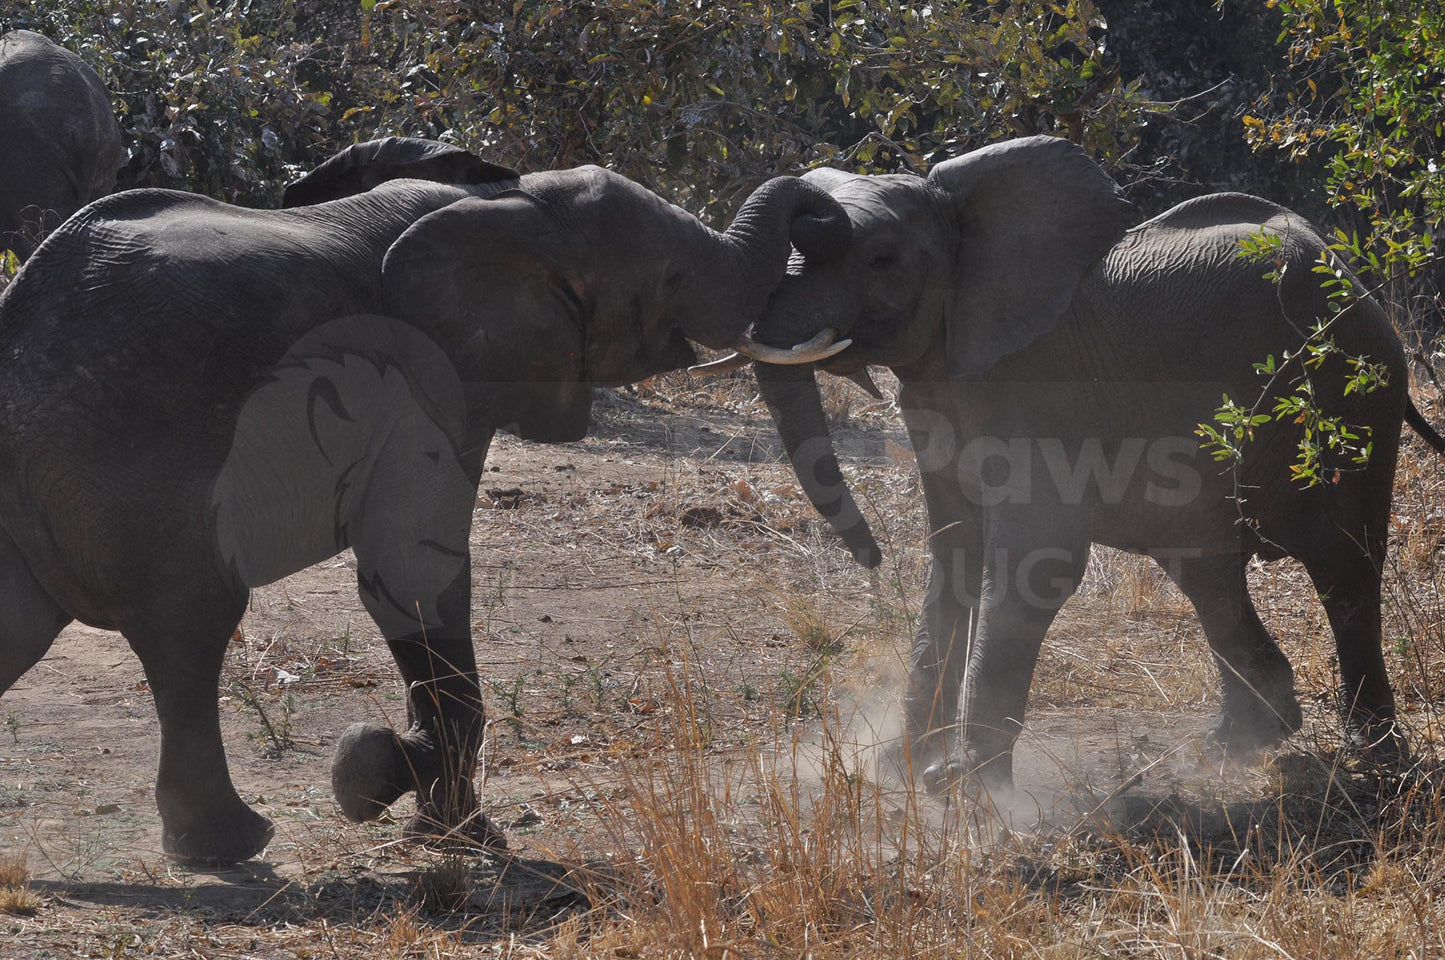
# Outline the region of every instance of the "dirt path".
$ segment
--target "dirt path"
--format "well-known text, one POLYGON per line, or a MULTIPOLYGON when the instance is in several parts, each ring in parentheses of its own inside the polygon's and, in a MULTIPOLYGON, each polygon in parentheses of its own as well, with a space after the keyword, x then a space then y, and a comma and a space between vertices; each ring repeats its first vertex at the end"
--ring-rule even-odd
MULTIPOLYGON (((896 732, 897 677, 921 593, 921 502, 900 425, 885 406, 843 395, 842 457, 874 515, 889 559, 876 574, 858 570, 800 495, 759 404, 736 387, 678 400, 651 393, 609 396, 599 405, 593 434, 580 443, 541 447, 502 437, 491 451, 474 522, 474 616, 490 721, 483 797, 489 814, 506 828, 519 860, 479 865, 483 881, 470 886, 469 936, 553 923, 580 904, 563 865, 595 861, 621 843, 637 765, 676 734, 680 709, 708 754, 721 757, 818 731, 837 703, 851 734, 882 742, 896 732)), ((404 696, 386 648, 356 599, 351 557, 344 555, 256 592, 222 677, 223 725, 232 773, 241 795, 276 822, 276 838, 260 860, 233 870, 193 874, 163 860, 153 794, 159 731, 138 663, 119 635, 73 626, 0 703, 0 852, 23 858, 43 905, 34 918, 11 918, 0 956, 40 956, 42 950, 166 948, 206 940, 215 956, 281 956, 335 928, 377 937, 411 915, 436 856, 396 843, 396 823, 349 825, 329 797, 329 762, 336 736, 357 719, 402 723, 404 696)), ((1102 797, 1144 769, 1136 787, 1161 797, 1215 771, 1197 751, 1213 680, 1189 612, 1130 566, 1098 570, 1051 640, 1019 768, 1027 802, 1064 820, 1079 813, 1070 792, 1102 797), (1129 704, 1146 677, 1172 699, 1147 710, 1129 704)))

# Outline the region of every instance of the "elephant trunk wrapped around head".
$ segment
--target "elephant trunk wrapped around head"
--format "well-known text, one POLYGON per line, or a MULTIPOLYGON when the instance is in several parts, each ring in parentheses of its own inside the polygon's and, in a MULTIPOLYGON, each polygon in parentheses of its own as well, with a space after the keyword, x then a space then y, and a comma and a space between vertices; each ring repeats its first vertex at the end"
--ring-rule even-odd
POLYGON ((1135 213, 1111 179, 1071 143, 1046 136, 996 144, 935 166, 926 179, 910 175, 860 176, 832 169, 812 170, 802 179, 827 191, 846 211, 853 226, 848 248, 823 260, 800 249, 755 327, 740 343, 739 352, 754 360, 758 383, 806 494, 863 566, 874 567, 882 560, 878 546, 839 469, 813 373, 818 368, 853 379, 877 397, 867 366, 889 366, 906 382, 937 385, 979 377, 1047 331, 1067 309, 1084 274, 1122 235, 1135 213), (779 344, 801 343, 815 337, 849 347, 835 356, 805 357, 779 344))

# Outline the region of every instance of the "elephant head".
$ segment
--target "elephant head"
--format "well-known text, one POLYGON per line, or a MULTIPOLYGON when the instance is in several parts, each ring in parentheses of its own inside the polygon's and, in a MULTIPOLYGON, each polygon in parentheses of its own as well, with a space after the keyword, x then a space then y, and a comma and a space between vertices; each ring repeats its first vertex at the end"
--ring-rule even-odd
POLYGON ((588 426, 593 388, 622 385, 696 362, 690 340, 717 348, 733 345, 783 277, 791 244, 822 260, 847 244, 848 217, 821 187, 792 178, 777 178, 759 187, 725 232, 717 232, 628 179, 595 166, 525 176, 513 188, 460 200, 417 220, 387 251, 382 270, 385 312, 425 331, 453 359, 465 384, 469 409, 485 411, 491 425, 533 440, 564 441, 582 438, 588 426))
MULTIPOLYGON (((818 264, 803 251, 770 301, 753 335, 764 351, 747 342, 743 351, 766 360, 787 359, 787 353, 767 346, 801 342, 827 328, 852 341, 850 348, 816 367, 865 380, 867 365, 889 365, 903 378, 941 380, 978 377, 1058 324, 1086 272, 1122 237, 1135 215, 1116 184, 1072 142, 1039 136, 992 145, 937 165, 927 178, 900 175, 858 176, 832 170, 811 171, 803 179, 828 191, 846 210, 853 226, 847 253, 818 264)), ((864 565, 873 566, 881 559, 876 542, 842 478, 831 445, 811 365, 784 366, 761 361, 754 366, 760 387, 806 493, 864 565)))
POLYGON ((283 208, 311 205, 343 198, 367 191, 384 182, 405 178, 455 184, 480 184, 517 179, 521 175, 513 169, 484 161, 462 148, 440 142, 407 137, 388 137, 355 144, 340 151, 314 169, 287 185, 283 193, 283 208))

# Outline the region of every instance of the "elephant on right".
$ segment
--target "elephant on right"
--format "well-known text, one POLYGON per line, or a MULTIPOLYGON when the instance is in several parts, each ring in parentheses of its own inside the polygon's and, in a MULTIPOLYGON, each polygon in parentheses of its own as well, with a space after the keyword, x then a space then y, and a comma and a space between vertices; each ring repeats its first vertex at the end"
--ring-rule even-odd
MULTIPOLYGON (((1153 556, 1194 606, 1221 674, 1223 700, 1210 735, 1231 749, 1279 743, 1302 724, 1291 665, 1260 620, 1246 586, 1250 558, 1297 557, 1317 588, 1337 644, 1343 716, 1353 743, 1390 758, 1403 748, 1381 645, 1381 580, 1401 423, 1406 420, 1440 450, 1442 442, 1409 401, 1406 353, 1381 308, 1366 296, 1354 300, 1331 321, 1326 334, 1338 349, 1307 370, 1297 359, 1264 376, 1255 365, 1297 350, 1336 306, 1314 269, 1328 245, 1302 217, 1263 199, 1228 192, 1190 200, 1141 225, 1116 184, 1078 147, 1062 139, 1036 137, 995 144, 937 165, 926 178, 819 170, 806 175, 841 203, 853 224, 848 253, 827 263, 795 258, 747 343, 794 344, 828 327, 853 345, 815 367, 865 381, 868 364, 890 366, 901 384, 898 400, 916 455, 928 515, 931 567, 922 620, 911 654, 905 713, 912 765, 933 790, 970 776, 994 793, 1012 790, 1012 757, 1042 641, 1056 613, 1082 579, 1091 543, 1153 556), (1312 387, 1317 404, 1373 444, 1366 462, 1339 455, 1326 465, 1326 482, 1307 487, 1291 479, 1305 425, 1272 415, 1278 395, 1312 387), (1271 417, 1253 428, 1240 465, 1216 462, 1196 431, 1221 404, 1221 395, 1271 417), (1372 389, 1344 389, 1355 368, 1347 358, 1364 358, 1384 379, 1372 389), (1268 235, 1266 263, 1241 254, 1242 240, 1268 235)), ((758 363, 755 373, 801 484, 862 564, 876 565, 880 552, 837 467, 811 366, 758 363)))
POLYGON ((9 248, 23 261, 33 252, 40 240, 79 208, 112 191, 124 154, 120 130, 112 110, 109 94, 96 72, 77 55, 40 34, 25 29, 0 34, 0 129, 5 133, 0 145, 0 255, 9 248))

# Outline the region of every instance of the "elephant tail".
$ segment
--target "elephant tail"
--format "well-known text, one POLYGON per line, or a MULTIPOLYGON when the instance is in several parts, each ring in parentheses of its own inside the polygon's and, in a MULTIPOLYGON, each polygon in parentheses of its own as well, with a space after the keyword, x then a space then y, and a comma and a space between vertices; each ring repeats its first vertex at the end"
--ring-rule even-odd
POLYGON ((1418 435, 1438 453, 1445 455, 1445 440, 1441 436, 1425 418, 1411 400, 1407 400, 1407 408, 1405 414, 1405 420, 1418 435))

